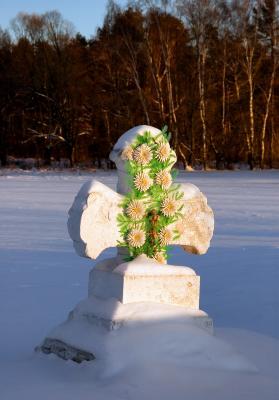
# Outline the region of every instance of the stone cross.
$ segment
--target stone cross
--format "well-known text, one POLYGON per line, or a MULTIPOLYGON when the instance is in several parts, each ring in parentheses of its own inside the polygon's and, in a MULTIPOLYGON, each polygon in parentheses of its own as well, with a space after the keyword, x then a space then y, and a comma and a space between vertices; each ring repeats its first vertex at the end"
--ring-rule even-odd
MULTIPOLYGON (((125 146, 132 143, 138 134, 144 134, 147 130, 152 136, 156 136, 160 131, 154 127, 143 125, 131 129, 120 137, 110 154, 110 159, 115 162, 118 174, 117 193, 111 189, 99 182, 94 180, 87 183, 83 186, 77 195, 73 204, 69 212, 68 229, 71 238, 78 255, 94 259, 104 250, 111 247, 116 247, 121 238, 117 223, 117 215, 122 212, 120 205, 122 198, 130 189, 127 185, 128 177, 125 168, 125 163, 121 158, 121 154, 125 146)), ((172 242, 173 245, 181 245, 184 250, 190 253, 197 254, 204 254, 208 249, 213 232, 214 226, 214 219, 212 210, 207 204, 207 199, 195 185, 189 184, 182 184, 180 190, 184 193, 183 202, 184 206, 182 211, 183 215, 181 219, 170 226, 171 229, 176 228, 180 234, 180 237, 172 242)))
MULTIPOLYGON (((53 353, 64 359, 70 359, 76 362, 89 361, 102 356, 106 353, 106 342, 111 331, 120 328, 128 322, 135 322, 139 330, 141 322, 147 323, 160 315, 161 320, 179 320, 186 324, 194 324, 212 333, 212 320, 207 314, 199 309, 200 277, 190 268, 183 266, 163 265, 143 255, 129 262, 123 260, 124 248, 118 248, 118 253, 115 257, 98 261, 90 272, 88 298, 82 301, 70 312, 67 320, 52 330, 37 349, 47 354, 53 353)), ((117 223, 117 215, 123 211, 119 205, 123 196, 129 189, 127 185, 127 177, 123 161, 120 156, 125 146, 132 143, 138 134, 143 134, 147 131, 155 137, 161 132, 153 127, 142 125, 134 128, 122 135, 115 145, 110 155, 110 159, 115 162, 118 170, 117 192, 95 180, 85 183, 79 191, 69 212, 68 229, 78 255, 95 259, 105 249, 117 246, 117 241, 121 239, 117 223)), ((207 204, 206 198, 197 187, 191 184, 182 184, 180 190, 184 192, 183 202, 183 217, 174 225, 180 233, 180 237, 172 243, 181 245, 184 250, 198 255, 207 252, 213 232, 214 224, 213 212, 207 204)))

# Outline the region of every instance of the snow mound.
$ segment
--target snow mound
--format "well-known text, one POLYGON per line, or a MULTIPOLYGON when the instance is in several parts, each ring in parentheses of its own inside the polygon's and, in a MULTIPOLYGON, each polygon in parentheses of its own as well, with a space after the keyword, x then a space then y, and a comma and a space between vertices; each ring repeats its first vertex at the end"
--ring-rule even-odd
POLYGON ((71 312, 67 321, 57 327, 49 334, 48 338, 60 340, 69 345, 95 354, 96 359, 95 363, 100 362, 104 369, 104 376, 117 375, 125 371, 135 368, 145 369, 150 363, 160 365, 167 364, 179 368, 206 368, 222 370, 257 372, 257 368, 243 356, 235 351, 231 346, 213 336, 206 330, 199 327, 199 319, 206 318, 206 314, 199 310, 188 310, 183 307, 170 306, 162 304, 148 303, 135 303, 123 305, 115 299, 109 299, 105 302, 93 297, 83 301, 71 312), (118 329, 108 330, 103 320, 114 321, 118 329))
POLYGON ((204 330, 193 325, 175 319, 173 320, 139 324, 132 323, 119 331, 112 333, 106 344, 106 349, 107 353, 105 375, 116 375, 132 369, 138 368, 145 370, 150 364, 157 365, 157 368, 163 365, 168 365, 178 369, 195 368, 253 372, 257 371, 256 367, 242 356, 235 351, 231 346, 209 334, 204 330))

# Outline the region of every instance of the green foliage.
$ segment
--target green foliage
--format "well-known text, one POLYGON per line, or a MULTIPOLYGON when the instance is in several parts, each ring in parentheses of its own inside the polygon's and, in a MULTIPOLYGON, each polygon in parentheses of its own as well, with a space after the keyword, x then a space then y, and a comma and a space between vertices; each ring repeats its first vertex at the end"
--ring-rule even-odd
POLYGON ((169 147, 170 134, 165 126, 160 133, 154 137, 147 131, 142 135, 138 135, 132 144, 128 146, 130 152, 128 157, 124 150, 122 155, 126 162, 125 166, 128 176, 128 184, 130 190, 121 202, 122 212, 117 217, 118 225, 122 240, 118 242, 118 246, 128 247, 130 258, 131 260, 141 254, 144 254, 161 262, 168 258, 168 243, 179 238, 179 232, 175 229, 171 228, 170 225, 176 222, 182 215, 183 204, 180 204, 184 194, 179 189, 179 185, 172 184, 172 179, 177 176, 177 170, 170 170, 176 159, 175 152, 169 147), (135 178, 143 173, 147 178, 152 180, 152 184, 145 188, 135 183, 135 178), (138 155, 142 145, 144 145, 148 155, 147 159, 138 155), (166 183, 163 181, 158 182, 158 174, 163 174, 167 174, 166 183), (170 201, 173 207, 170 212, 166 205, 166 201, 170 201), (140 204, 139 208, 136 207, 140 204))

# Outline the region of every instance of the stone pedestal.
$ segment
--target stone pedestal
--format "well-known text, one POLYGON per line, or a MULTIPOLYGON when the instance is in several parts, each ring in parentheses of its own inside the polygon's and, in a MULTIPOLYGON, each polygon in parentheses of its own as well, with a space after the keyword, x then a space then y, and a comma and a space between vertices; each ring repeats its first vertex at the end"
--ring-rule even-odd
POLYGON ((199 278, 191 268, 160 264, 144 256, 139 256, 136 260, 115 266, 112 260, 106 260, 97 264, 90 274, 89 285, 89 296, 95 295, 100 298, 115 298, 124 304, 140 302, 150 302, 181 306, 195 310, 199 309, 200 276, 199 278))
POLYGON ((213 330, 213 321, 205 312, 199 310, 199 295, 200 279, 191 268, 168 265, 161 265, 145 256, 141 256, 130 262, 121 262, 122 256, 104 260, 98 263, 91 271, 89 282, 89 297, 78 304, 70 313, 66 321, 51 331, 43 342, 37 349, 47 354, 53 353, 64 359, 70 359, 76 362, 90 361, 100 357, 107 351, 106 347, 110 332, 129 326, 134 325, 136 329, 140 329, 141 325, 161 323, 181 323, 198 327, 212 334, 213 330))
MULTIPOLYGON (((79 303, 69 315, 66 321, 52 330, 47 336, 41 345, 37 347, 37 351, 41 351, 46 354, 53 353, 66 360, 70 359, 78 363, 103 358, 107 351, 107 347, 109 347, 110 335, 114 335, 116 331, 127 328, 133 328, 135 333, 143 327, 156 325, 165 326, 176 324, 183 324, 183 326, 195 327, 200 328, 211 334, 213 333, 213 326, 212 319, 204 312, 200 310, 192 310, 185 307, 163 304, 147 302, 130 303, 124 304, 113 298, 107 299, 101 299, 95 296, 92 296, 87 299, 79 303)), ((136 341, 137 334, 134 333, 136 341)))

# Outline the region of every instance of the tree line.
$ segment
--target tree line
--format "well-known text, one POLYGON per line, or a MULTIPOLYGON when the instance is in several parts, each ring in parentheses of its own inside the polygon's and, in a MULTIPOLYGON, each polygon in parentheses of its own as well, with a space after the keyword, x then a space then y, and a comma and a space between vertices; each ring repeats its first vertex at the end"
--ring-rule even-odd
POLYGON ((33 157, 48 165, 54 160, 67 158, 70 164, 101 165, 101 160, 107 160, 109 152, 120 135, 135 125, 145 124, 160 127, 167 125, 172 135, 172 145, 175 149, 181 166, 231 168, 237 163, 244 163, 250 167, 270 168, 279 167, 279 79, 278 75, 279 55, 279 25, 277 0, 218 0, 134 1, 122 9, 114 2, 110 0, 102 27, 89 39, 74 31, 74 27, 55 10, 40 15, 21 13, 14 18, 8 31, 0 30, 0 165, 5 166, 10 157, 33 157))

